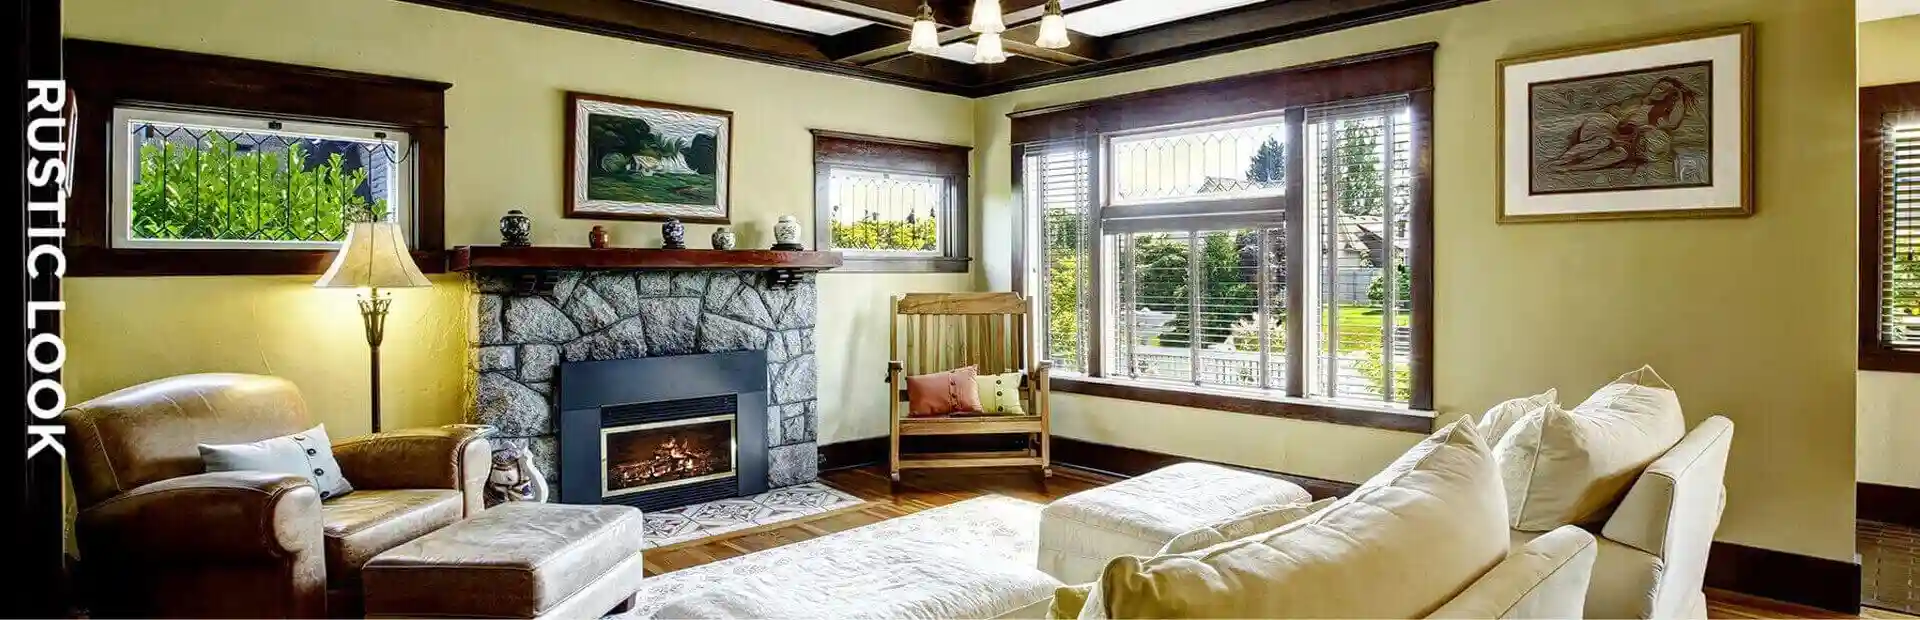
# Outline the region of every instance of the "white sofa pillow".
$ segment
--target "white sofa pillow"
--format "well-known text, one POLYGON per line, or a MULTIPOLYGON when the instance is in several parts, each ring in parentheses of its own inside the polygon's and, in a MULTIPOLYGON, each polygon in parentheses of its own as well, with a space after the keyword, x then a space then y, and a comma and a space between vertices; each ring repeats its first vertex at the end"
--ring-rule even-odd
POLYGON ((351 492, 353 488, 340 470, 332 451, 330 440, 322 424, 303 432, 242 444, 197 444, 206 472, 257 471, 302 476, 311 480, 323 500, 334 499, 351 492))
POLYGON ((1686 434, 1685 422, 1675 391, 1649 367, 1643 366, 1600 388, 1571 411, 1552 404, 1523 416, 1495 446, 1509 502, 1509 526, 1521 531, 1550 531, 1562 525, 1584 525, 1602 521, 1644 468, 1675 445, 1686 434))
POLYGON ((1351 495, 1314 514, 1271 531, 1194 551, 1143 558, 1122 555, 1108 564, 1081 613, 1081 618, 1231 618, 1421 618, 1436 610, 1506 557, 1509 547, 1505 500, 1491 452, 1471 421, 1452 424, 1431 435, 1351 495))
POLYGON ((1541 394, 1511 399, 1498 404, 1488 410, 1479 420, 1478 427, 1481 436, 1490 444, 1495 444, 1507 434, 1516 423, 1526 415, 1549 405, 1558 403, 1557 389, 1551 388, 1541 394))

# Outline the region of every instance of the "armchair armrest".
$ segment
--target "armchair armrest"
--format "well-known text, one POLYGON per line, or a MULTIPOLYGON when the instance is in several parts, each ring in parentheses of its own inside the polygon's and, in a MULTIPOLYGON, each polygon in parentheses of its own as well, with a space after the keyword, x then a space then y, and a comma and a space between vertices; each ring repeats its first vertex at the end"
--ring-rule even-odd
POLYGON ((1515 550, 1453 599, 1429 616, 1433 618, 1581 618, 1594 564, 1598 554, 1596 537, 1576 526, 1559 527, 1515 550))
POLYGON ((89 549, 126 559, 151 559, 173 563, 214 559, 257 561, 321 552, 323 520, 318 492, 306 477, 251 471, 233 471, 182 476, 141 486, 81 511, 77 517, 81 542, 89 549))
POLYGON ((375 489, 460 489, 465 496, 466 516, 477 514, 484 506, 484 486, 491 467, 491 448, 480 426, 449 425, 438 427, 398 430, 350 438, 334 444, 334 452, 343 474, 356 488, 375 489))

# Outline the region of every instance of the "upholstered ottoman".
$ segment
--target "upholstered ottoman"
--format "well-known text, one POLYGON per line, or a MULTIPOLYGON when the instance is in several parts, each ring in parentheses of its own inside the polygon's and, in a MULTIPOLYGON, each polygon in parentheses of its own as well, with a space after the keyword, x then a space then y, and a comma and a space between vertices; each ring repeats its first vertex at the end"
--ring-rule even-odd
POLYGON ((361 573, 368 617, 597 618, 617 607, 625 609, 642 583, 642 513, 630 507, 523 503, 507 503, 381 553, 367 563, 361 573))
POLYGON ((1074 584, 1096 581, 1108 561, 1120 555, 1151 556, 1177 535, 1257 506, 1311 501, 1310 495, 1298 485, 1269 476, 1202 463, 1180 463, 1110 485, 1062 497, 1043 508, 1039 534, 1038 568, 1065 583, 1074 584))

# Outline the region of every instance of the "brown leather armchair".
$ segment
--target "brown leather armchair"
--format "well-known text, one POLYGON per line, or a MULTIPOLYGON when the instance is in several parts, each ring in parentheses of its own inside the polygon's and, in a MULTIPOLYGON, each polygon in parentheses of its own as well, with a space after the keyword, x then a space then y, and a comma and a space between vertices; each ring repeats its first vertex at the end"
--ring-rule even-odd
POLYGON ((342 440, 334 444, 335 455, 354 492, 324 501, 305 477, 255 472, 205 472, 196 444, 249 442, 303 431, 313 426, 297 387, 282 378, 241 374, 196 374, 163 379, 123 389, 71 407, 62 414, 70 434, 70 471, 78 510, 76 534, 95 616, 290 617, 359 615, 361 566, 374 555, 483 510, 482 489, 489 470, 489 445, 476 429, 454 426, 389 432, 342 440))

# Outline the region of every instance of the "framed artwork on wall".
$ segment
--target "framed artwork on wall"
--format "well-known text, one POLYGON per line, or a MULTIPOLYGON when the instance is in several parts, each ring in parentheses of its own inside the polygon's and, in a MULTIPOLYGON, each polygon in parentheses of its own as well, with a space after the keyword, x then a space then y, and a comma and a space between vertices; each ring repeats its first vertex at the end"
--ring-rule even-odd
POLYGON ((1498 61, 1497 74, 1498 222, 1514 222, 1673 217, 1747 216, 1752 214, 1752 25, 1741 25, 1645 40, 1549 52, 1498 61))
POLYGON ((575 92, 567 92, 565 217, 590 219, 663 220, 673 218, 687 223, 729 224, 729 192, 732 112, 575 92))

